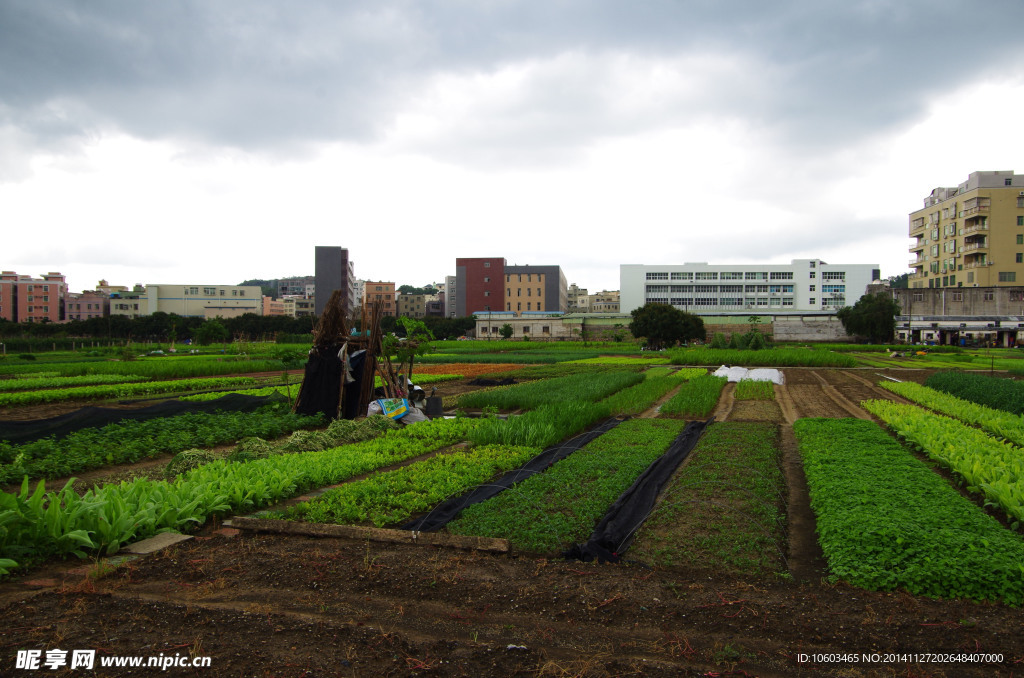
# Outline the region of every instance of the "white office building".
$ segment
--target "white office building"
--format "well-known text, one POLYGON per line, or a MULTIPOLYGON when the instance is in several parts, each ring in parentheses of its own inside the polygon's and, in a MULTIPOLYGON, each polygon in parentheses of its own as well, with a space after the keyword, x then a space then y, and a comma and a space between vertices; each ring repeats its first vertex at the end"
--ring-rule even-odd
POLYGON ((666 303, 693 313, 719 315, 734 312, 738 314, 833 313, 843 306, 852 306, 863 296, 869 284, 881 276, 878 264, 856 264, 832 265, 817 259, 798 259, 787 265, 713 265, 705 262, 676 265, 624 264, 620 266, 620 313, 628 313, 650 302, 666 303))

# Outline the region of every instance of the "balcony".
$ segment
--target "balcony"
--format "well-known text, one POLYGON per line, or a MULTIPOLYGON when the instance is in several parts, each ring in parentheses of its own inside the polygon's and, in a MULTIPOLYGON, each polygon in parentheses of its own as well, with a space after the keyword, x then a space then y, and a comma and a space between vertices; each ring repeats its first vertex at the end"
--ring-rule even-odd
POLYGON ((909 261, 909 266, 912 267, 922 266, 925 262, 924 258, 916 258, 918 259, 913 259, 909 261))
POLYGON ((980 250, 985 250, 989 249, 987 243, 988 242, 981 242, 977 243, 965 243, 962 247, 962 252, 970 252, 980 250))
POLYGON ((991 265, 991 262, 983 261, 978 262, 964 263, 964 268, 967 269, 982 268, 991 265))
POLYGON ((982 222, 974 224, 965 226, 964 231, 965 236, 975 232, 988 231, 988 226, 987 222, 982 222))
POLYGON ((988 213, 990 210, 990 204, 985 204, 966 208, 961 212, 961 216, 965 218, 969 217, 976 214, 984 213, 988 213))
POLYGON ((926 224, 924 218, 921 218, 913 220, 910 223, 909 231, 912 236, 916 232, 924 229, 926 224))

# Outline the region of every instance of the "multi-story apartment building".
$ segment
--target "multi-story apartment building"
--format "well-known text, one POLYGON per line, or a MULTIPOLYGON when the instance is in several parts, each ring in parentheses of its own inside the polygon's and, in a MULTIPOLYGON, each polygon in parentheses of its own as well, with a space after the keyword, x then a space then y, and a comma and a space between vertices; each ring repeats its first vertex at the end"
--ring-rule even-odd
POLYGON ((428 303, 432 300, 436 300, 436 295, 412 294, 398 294, 396 303, 398 315, 413 318, 422 318, 426 316, 428 303))
POLYGON ((443 315, 446 317, 457 317, 456 299, 457 291, 457 276, 445 276, 445 289, 443 301, 443 315))
POLYGON ((567 289, 567 313, 586 312, 588 289, 579 287, 576 283, 571 283, 567 289))
POLYGON ((365 281, 363 300, 364 308, 368 308, 369 304, 378 301, 383 302, 383 307, 382 312, 384 316, 396 316, 396 286, 395 282, 371 281, 365 281))
POLYGON ((966 181, 956 187, 936 188, 925 198, 923 208, 909 214, 909 234, 912 239, 909 284, 910 288, 982 287, 1014 285, 1024 282, 1024 175, 1017 175, 1012 171, 980 171, 971 173, 966 181))
POLYGON ((64 308, 63 304, 67 291, 67 284, 64 276, 58 272, 50 272, 40 278, 32 278, 27 275, 20 275, 12 271, 3 271, 0 275, 0 318, 15 322, 60 322, 63 318, 64 308))
POLYGON ((295 296, 310 297, 314 295, 315 287, 315 276, 301 276, 278 280, 278 298, 285 296, 295 296))
POLYGON ((445 295, 449 301, 454 297, 456 316, 461 317, 489 312, 508 311, 517 312, 534 311, 565 312, 567 305, 567 286, 565 277, 559 266, 508 266, 504 258, 457 258, 456 263, 456 277, 454 295, 445 295))
POLYGON ((679 265, 620 265, 620 309, 624 314, 651 302, 665 303, 695 313, 739 313, 818 312, 833 313, 843 306, 852 305, 864 294, 867 286, 880 277, 878 264, 857 264, 831 265, 816 259, 797 259, 786 265, 712 265, 705 262, 679 265))
POLYGON ((347 249, 335 246, 315 246, 315 315, 321 316, 326 305, 335 290, 341 290, 343 303, 347 304, 344 311, 347 313, 356 307, 354 267, 347 249))
POLYGON ((289 296, 281 299, 284 315, 295 318, 315 316, 315 297, 293 296, 289 296))
POLYGON ((138 317, 160 312, 188 317, 218 318, 236 317, 247 313, 262 314, 263 306, 262 289, 256 286, 212 285, 160 285, 137 286, 130 292, 115 293, 110 299, 110 314, 116 316, 138 317))
POLYGON ((603 291, 586 297, 586 305, 590 313, 619 313, 620 305, 620 291, 603 291))
POLYGON ((76 320, 86 320, 94 318, 102 318, 109 315, 109 296, 101 291, 84 291, 80 293, 67 293, 64 304, 65 308, 64 316, 65 321, 76 320))

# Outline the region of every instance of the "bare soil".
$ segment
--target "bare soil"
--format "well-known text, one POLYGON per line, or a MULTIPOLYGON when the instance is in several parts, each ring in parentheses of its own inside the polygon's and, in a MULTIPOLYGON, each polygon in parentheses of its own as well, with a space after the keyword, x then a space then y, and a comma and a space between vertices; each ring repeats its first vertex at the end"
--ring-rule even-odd
MULTIPOLYGON (((779 424, 788 489, 790 578, 734 578, 717 571, 652 567, 636 561, 611 566, 567 561, 514 552, 502 554, 352 538, 322 538, 232 530, 209 524, 189 541, 114 567, 54 562, 0 586, 0 675, 32 675, 14 668, 17 649, 96 649, 98 656, 210 656, 211 668, 129 669, 96 668, 91 675, 304 676, 915 676, 1012 676, 1024 673, 1024 611, 1000 605, 922 598, 899 592, 869 592, 831 581, 815 537, 815 523, 790 422, 804 416, 848 417, 864 397, 895 397, 873 386, 881 370, 785 370, 787 384, 776 388, 777 404, 734 402, 722 414, 729 419, 775 420, 779 424), (995 664, 933 662, 925 653, 1002 653, 1003 661, 995 664)), ((82 671, 45 671, 49 675, 79 675, 82 671)))

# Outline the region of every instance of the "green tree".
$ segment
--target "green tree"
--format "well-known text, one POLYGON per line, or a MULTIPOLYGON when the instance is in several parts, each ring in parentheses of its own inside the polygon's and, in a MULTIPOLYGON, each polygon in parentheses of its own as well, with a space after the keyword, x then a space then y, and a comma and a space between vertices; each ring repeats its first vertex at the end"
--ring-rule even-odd
POLYGON ((870 343, 887 343, 893 340, 895 333, 896 316, 900 314, 900 306, 895 300, 885 293, 861 296, 854 306, 841 308, 836 314, 848 335, 866 337, 870 343))
POLYGON ((205 322, 193 331, 193 337, 198 344, 203 345, 208 345, 213 343, 226 341, 229 336, 229 331, 222 323, 215 319, 205 320, 205 322))
POLYGON ((514 328, 508 323, 504 323, 499 329, 499 333, 503 339, 507 340, 511 338, 514 332, 514 328))
POLYGON ((657 303, 649 303, 631 312, 632 320, 629 325, 630 332, 636 337, 643 337, 649 347, 656 349, 696 339, 704 339, 706 335, 703 320, 698 316, 685 312, 667 304, 657 303))

